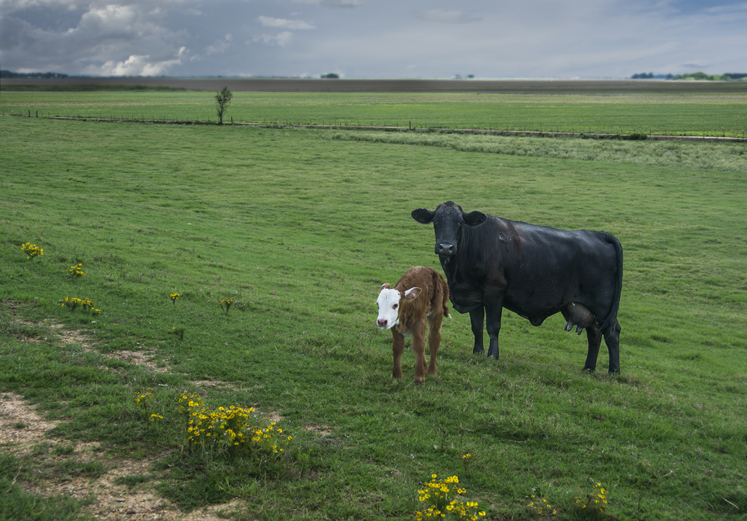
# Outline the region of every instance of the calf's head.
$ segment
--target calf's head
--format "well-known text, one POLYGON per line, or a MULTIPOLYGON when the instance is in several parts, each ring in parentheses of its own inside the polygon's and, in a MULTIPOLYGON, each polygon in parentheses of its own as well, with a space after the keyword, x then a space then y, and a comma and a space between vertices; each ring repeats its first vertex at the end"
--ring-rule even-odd
POLYGON ((399 320, 402 301, 414 300, 420 293, 421 289, 417 287, 410 288, 403 293, 396 289, 392 289, 390 284, 386 283, 382 285, 376 304, 378 308, 378 315, 377 324, 380 329, 390 329, 399 323, 399 320))
POLYGON ((424 208, 414 210, 411 214, 414 219, 423 224, 433 223, 436 237, 434 252, 443 260, 447 260, 452 256, 456 255, 464 226, 476 226, 483 223, 488 218, 483 213, 476 211, 466 214, 460 206, 451 201, 438 205, 435 211, 430 211, 424 208))

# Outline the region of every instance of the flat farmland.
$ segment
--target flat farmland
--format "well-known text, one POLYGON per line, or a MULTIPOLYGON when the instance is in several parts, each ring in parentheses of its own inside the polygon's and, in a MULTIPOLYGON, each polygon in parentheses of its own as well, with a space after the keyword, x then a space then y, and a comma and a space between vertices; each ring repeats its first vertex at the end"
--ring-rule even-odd
MULTIPOLYGON (((0 125, 0 397, 19 397, 55 426, 24 453, 15 441, 0 444, 0 519, 89 519, 115 515, 91 498, 114 466, 142 469, 119 476, 120 499, 149 493, 180 515, 218 508, 227 519, 408 519, 424 505, 418 498, 424 482, 458 475, 464 501, 476 502, 487 520, 546 519, 535 506, 544 499, 556 508, 556 519, 585 519, 578 504, 588 504, 598 519, 744 519, 747 506, 745 482, 747 371, 747 189, 744 144, 682 143, 659 149, 648 142, 619 142, 497 137, 490 143, 413 134, 207 125, 163 125, 2 117, 0 125), (409 212, 450 200, 494 215, 562 228, 606 230, 620 239, 626 256, 621 309, 621 376, 582 372, 586 341, 563 330, 563 318, 555 315, 538 328, 508 311, 504 315, 499 362, 473 355, 469 318, 457 313, 444 325, 438 375, 415 386, 413 354, 404 353, 402 383, 391 379, 391 336, 375 328, 377 290, 415 264, 441 269, 433 252, 434 229, 414 222, 409 212), (290 438, 283 452, 237 452, 209 442, 195 444, 180 405, 183 393, 196 393, 207 408, 251 407, 290 438), (53 484, 81 484, 83 495, 49 494, 53 484), (547 157, 527 143, 566 147, 547 157), (20 246, 29 242, 45 250, 31 260, 20 246), (72 298, 92 299, 93 309, 68 305, 72 298), (603 486, 605 513, 594 502, 603 486)), ((180 99, 211 105, 211 93, 98 93, 80 99, 110 107, 117 96, 177 106, 180 99)), ((24 433, 29 425, 19 419, 2 432, 24 433)), ((42 99, 47 93, 18 93, 42 99)))
MULTIPOLYGON (((279 124, 295 124, 384 126, 426 129, 479 129, 626 134, 649 134, 719 136, 747 136, 747 86, 726 84, 732 89, 725 92, 707 84, 695 89, 680 89, 679 82, 669 82, 654 90, 636 89, 551 89, 555 82, 546 82, 544 89, 537 88, 526 93, 497 89, 472 92, 413 92, 403 88, 401 92, 249 92, 237 90, 226 114, 227 121, 279 124)), ((53 91, 3 91, 0 97, 0 113, 26 115, 179 121, 217 121, 213 92, 185 90, 134 90, 112 85, 104 90, 86 91, 73 90, 53 91)), ((224 84, 211 80, 213 86, 219 91, 224 84)))

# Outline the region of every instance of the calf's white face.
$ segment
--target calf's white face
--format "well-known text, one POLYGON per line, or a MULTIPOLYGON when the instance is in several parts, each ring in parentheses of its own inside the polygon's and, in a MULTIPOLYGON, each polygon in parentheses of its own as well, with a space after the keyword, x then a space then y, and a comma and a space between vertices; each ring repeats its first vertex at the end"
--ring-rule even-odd
POLYGON ((377 324, 380 329, 390 329, 398 324, 399 304, 402 296, 398 290, 385 288, 381 290, 377 300, 378 314, 377 324))
MULTIPOLYGON (((377 324, 380 329, 390 329, 399 323, 399 310, 401 301, 403 297, 399 291, 391 288, 389 284, 384 284, 377 299, 378 315, 377 324)), ((404 300, 411 300, 417 297, 420 292, 420 288, 415 287, 407 290, 404 294, 404 300)))

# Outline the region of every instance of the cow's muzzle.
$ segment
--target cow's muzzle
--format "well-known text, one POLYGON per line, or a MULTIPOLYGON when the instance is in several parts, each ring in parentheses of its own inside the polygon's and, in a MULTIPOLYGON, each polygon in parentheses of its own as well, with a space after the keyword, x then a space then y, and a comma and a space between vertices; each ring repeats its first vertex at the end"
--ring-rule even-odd
POLYGON ((456 245, 452 243, 448 242, 441 242, 436 244, 435 249, 435 253, 440 256, 450 256, 455 255, 456 251, 456 245))

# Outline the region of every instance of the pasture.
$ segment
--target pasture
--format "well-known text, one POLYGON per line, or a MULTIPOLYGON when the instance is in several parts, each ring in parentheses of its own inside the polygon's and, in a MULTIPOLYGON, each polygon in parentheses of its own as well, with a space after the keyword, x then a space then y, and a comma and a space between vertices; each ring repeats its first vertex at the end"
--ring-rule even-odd
MULTIPOLYGON (((125 458, 149 462, 145 472, 121 479, 132 494, 148 489, 185 512, 221 504, 228 519, 407 519, 422 506, 417 493, 432 476, 454 476, 488 519, 583 519, 576 497, 585 502, 599 482, 605 488, 606 512, 624 520, 745 519, 747 492, 745 485, 747 369, 747 189, 744 145, 680 144, 685 152, 662 166, 648 143, 636 143, 615 158, 509 153, 528 137, 502 143, 504 151, 432 144, 303 129, 101 123, 5 117, 0 120, 0 209, 0 393, 21 395, 57 426, 31 451, 20 455, 9 441, 0 445, 0 518, 73 519, 91 516, 90 499, 60 495, 44 501, 36 491, 43 482, 100 478, 109 465, 125 458), (376 329, 376 298, 382 282, 393 283, 412 265, 440 268, 433 250, 433 229, 414 222, 409 212, 449 200, 502 217, 562 228, 605 230, 620 238, 626 256, 621 307, 621 376, 582 373, 586 340, 564 330, 560 314, 537 327, 505 311, 499 362, 472 355, 469 317, 457 313, 443 325, 438 374, 420 387, 412 382, 414 360, 408 342, 403 360, 404 381, 391 381, 391 336, 376 329), (191 450, 174 405, 182 392, 198 393, 210 407, 252 406, 292 436, 284 456, 253 460, 191 450), (718 171, 676 158, 721 155, 729 158, 718 171), (98 464, 75 459, 73 447, 94 442, 98 464), (64 297, 90 299, 101 313, 59 305, 64 297), (20 246, 28 241, 44 249, 43 255, 29 260, 20 246), (528 506, 543 498, 557 507, 557 515, 528 506), (80 262, 86 276, 75 277, 69 269, 80 262), (235 301, 227 312, 219 300, 230 297, 235 301), (145 407, 134 400, 152 390, 145 407)), ((258 105, 269 96, 247 96, 247 114, 258 105)), ((170 93, 177 100, 196 94, 170 93)), ((599 368, 608 361, 603 346, 599 368)))
MULTIPOLYGON (((398 93, 376 92, 326 93, 235 92, 225 121, 285 124, 345 125, 387 126, 423 129, 447 128, 599 133, 622 134, 649 134, 747 137, 747 82, 735 86, 734 92, 708 91, 683 95, 664 89, 656 93, 612 94, 576 93, 544 91, 531 95, 511 93, 496 94, 491 92, 461 93, 398 93)), ((152 121, 217 121, 214 106, 214 92, 176 91, 24 92, 4 91, 0 100, 0 112, 28 115, 120 119, 142 119, 152 121)))

